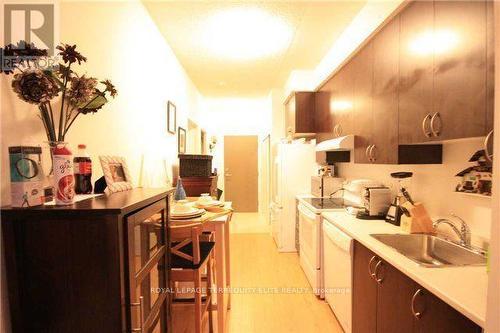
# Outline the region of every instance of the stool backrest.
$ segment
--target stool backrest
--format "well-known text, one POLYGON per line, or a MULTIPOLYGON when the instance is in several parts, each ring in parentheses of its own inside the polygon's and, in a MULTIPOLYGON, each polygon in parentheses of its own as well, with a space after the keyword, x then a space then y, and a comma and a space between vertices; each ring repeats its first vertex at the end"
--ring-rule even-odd
POLYGON ((170 247, 171 254, 176 255, 190 261, 197 265, 200 261, 200 235, 202 232, 202 227, 201 223, 191 223, 184 225, 170 225, 169 228, 171 242, 170 247), (191 243, 193 248, 192 256, 181 251, 182 248, 191 243))

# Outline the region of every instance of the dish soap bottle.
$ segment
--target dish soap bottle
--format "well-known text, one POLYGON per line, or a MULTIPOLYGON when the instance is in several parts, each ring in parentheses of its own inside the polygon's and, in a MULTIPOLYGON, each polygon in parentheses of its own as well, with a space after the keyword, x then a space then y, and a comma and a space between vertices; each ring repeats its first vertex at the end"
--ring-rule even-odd
POLYGON ((186 193, 183 187, 181 178, 179 177, 178 177, 174 199, 177 201, 186 199, 186 193))

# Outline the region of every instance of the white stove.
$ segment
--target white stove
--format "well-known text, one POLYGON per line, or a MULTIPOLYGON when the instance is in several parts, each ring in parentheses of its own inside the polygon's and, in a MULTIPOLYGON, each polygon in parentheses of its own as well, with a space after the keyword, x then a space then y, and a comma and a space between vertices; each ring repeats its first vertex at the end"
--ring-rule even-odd
POLYGON ((323 219, 321 215, 322 212, 335 211, 343 210, 351 204, 340 197, 331 198, 327 197, 322 198, 304 195, 305 196, 297 196, 298 203, 297 207, 298 233, 299 253, 301 266, 313 290, 314 294, 321 298, 324 298, 323 268, 322 233, 322 229, 323 219))

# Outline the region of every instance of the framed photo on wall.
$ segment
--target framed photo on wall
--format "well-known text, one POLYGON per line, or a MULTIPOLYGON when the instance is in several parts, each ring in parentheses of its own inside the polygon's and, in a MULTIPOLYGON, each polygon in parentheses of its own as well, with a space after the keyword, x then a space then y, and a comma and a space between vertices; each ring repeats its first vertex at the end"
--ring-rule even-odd
POLYGON ((167 129, 168 133, 175 134, 176 132, 176 106, 170 101, 168 101, 167 106, 167 129))
POLYGON ((186 131, 184 128, 180 127, 178 127, 178 152, 179 154, 183 154, 186 153, 186 131))
POLYGON ((129 190, 133 188, 130 173, 124 158, 115 156, 99 156, 99 158, 103 172, 107 187, 110 193, 114 193, 129 190))

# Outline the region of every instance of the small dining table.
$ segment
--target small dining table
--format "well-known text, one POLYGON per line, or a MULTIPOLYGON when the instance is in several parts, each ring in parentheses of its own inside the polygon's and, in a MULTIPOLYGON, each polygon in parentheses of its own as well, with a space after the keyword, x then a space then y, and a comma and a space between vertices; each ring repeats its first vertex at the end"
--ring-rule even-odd
MULTIPOLYGON (((233 212, 232 207, 232 202, 224 202, 224 206, 212 209, 208 209, 201 217, 180 220, 170 219, 171 225, 181 225, 187 223, 201 223, 203 231, 213 232, 215 244, 214 252, 215 256, 215 280, 216 288, 217 332, 224 333, 227 312, 230 308, 230 302, 231 302, 229 289, 230 287, 230 224, 233 212)), ((188 201, 194 202, 199 198, 193 197, 187 197, 188 201)))

